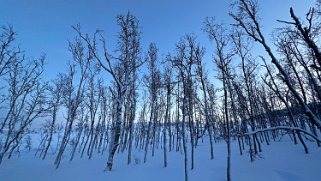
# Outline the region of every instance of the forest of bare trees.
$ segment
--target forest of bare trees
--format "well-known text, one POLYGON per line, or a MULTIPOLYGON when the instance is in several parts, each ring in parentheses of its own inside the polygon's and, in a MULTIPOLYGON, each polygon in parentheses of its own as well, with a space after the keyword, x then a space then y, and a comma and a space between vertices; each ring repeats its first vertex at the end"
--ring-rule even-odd
POLYGON ((262 144, 269 145, 278 138, 286 134, 308 154, 309 150, 306 141, 314 141, 316 146, 321 147, 321 54, 320 50, 321 2, 317 1, 303 17, 289 7, 288 20, 278 20, 280 27, 273 32, 272 37, 263 33, 258 3, 254 0, 238 0, 231 4, 229 14, 234 24, 218 24, 213 17, 205 18, 202 29, 215 49, 206 49, 194 34, 186 34, 178 40, 173 51, 162 57, 155 43, 150 43, 146 50, 141 44, 141 31, 138 20, 131 12, 115 17, 118 28, 117 41, 112 50, 107 48, 108 43, 103 30, 98 30, 93 34, 84 33, 79 24, 72 27, 75 33, 75 38, 69 42, 68 49, 73 58, 65 67, 66 71, 58 74, 54 80, 46 81, 43 75, 46 58, 44 54, 37 58, 31 58, 18 46, 16 33, 12 26, 2 26, 0 34, 0 165, 3 159, 20 153, 21 146, 27 144, 34 122, 41 123, 40 135, 41 140, 39 145, 31 145, 37 150, 35 156, 45 160, 48 154, 55 155, 54 165, 58 169, 63 159, 72 161, 75 156, 86 157, 91 160, 94 153, 106 155, 105 170, 112 171, 116 154, 127 154, 127 164, 133 163, 133 150, 140 150, 144 152, 143 163, 147 162, 149 157, 154 155, 156 149, 162 149, 164 168, 168 165, 167 152, 182 152, 184 159, 184 179, 188 181, 189 171, 195 168, 195 152, 200 141, 209 143, 208 158, 215 160, 215 142, 225 141, 227 145, 227 180, 231 181, 231 145, 234 141, 238 146, 240 155, 248 155, 250 161, 255 161, 263 151, 262 144), (204 57, 205 51, 212 53, 212 59, 207 61, 204 57), (259 46, 265 51, 258 54, 252 48, 259 46), (214 72, 214 77, 209 76, 209 71, 214 72))

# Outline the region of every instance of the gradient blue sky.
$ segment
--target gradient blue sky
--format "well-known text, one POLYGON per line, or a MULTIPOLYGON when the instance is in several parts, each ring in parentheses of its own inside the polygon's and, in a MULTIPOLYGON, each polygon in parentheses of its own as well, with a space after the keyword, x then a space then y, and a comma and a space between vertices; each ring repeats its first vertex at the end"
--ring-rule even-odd
MULTIPOLYGON (((150 42, 155 42, 159 48, 161 56, 173 51, 175 47, 175 43, 179 41, 179 38, 188 33, 194 33, 203 46, 207 49, 207 53, 205 57, 208 65, 207 70, 212 71, 210 60, 211 58, 211 47, 206 35, 202 32, 201 28, 205 17, 216 17, 217 22, 230 23, 231 19, 228 15, 230 1, 220 0, 141 0, 36 0, 0 0, 0 25, 11 24, 18 34, 17 41, 28 56, 38 57, 42 52, 47 55, 46 61, 47 63, 45 73, 49 79, 54 78, 58 72, 65 72, 67 63, 71 58, 68 48, 68 44, 67 39, 72 40, 76 34, 70 26, 80 23, 84 32, 92 34, 97 28, 105 30, 106 37, 110 48, 114 49, 116 40, 115 36, 118 30, 115 17, 119 14, 124 14, 130 11, 139 19, 142 33, 142 38, 143 52, 146 52, 147 47, 150 42)), ((316 2, 312 0, 259 0, 260 10, 264 31, 268 36, 274 28, 280 26, 275 19, 280 19, 289 20, 289 7, 293 7, 296 13, 303 18, 309 7, 316 2)))

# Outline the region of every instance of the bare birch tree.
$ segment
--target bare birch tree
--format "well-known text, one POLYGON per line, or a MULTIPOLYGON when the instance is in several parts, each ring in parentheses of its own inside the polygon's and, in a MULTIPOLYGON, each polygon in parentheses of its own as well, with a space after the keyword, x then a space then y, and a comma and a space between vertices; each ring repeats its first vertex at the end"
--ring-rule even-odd
POLYGON ((56 158, 54 163, 57 169, 59 166, 64 153, 66 148, 69 143, 70 138, 75 121, 77 118, 77 114, 79 110, 80 105, 83 100, 85 88, 91 63, 94 57, 90 52, 90 50, 86 50, 82 41, 78 38, 76 38, 74 43, 69 42, 69 49, 73 56, 73 61, 69 67, 69 71, 67 75, 65 75, 65 84, 63 88, 63 104, 67 110, 66 113, 66 121, 64 133, 56 158), (78 82, 76 79, 76 69, 80 71, 78 82))
MULTIPOLYGON (((305 114, 309 117, 310 121, 320 129, 321 129, 321 121, 316 115, 308 106, 304 101, 302 97, 294 87, 290 80, 289 76, 282 65, 281 65, 279 60, 266 41, 266 39, 261 30, 261 27, 258 16, 258 5, 256 1, 250 0, 241 0, 234 4, 236 7, 236 12, 229 13, 235 21, 237 23, 234 25, 244 30, 246 34, 261 45, 265 50, 271 59, 272 63, 276 66, 280 73, 283 77, 282 79, 289 89, 295 98, 303 108, 305 114)), ((318 49, 315 43, 310 39, 309 34, 309 27, 305 30, 303 29, 301 24, 298 20, 294 13, 291 7, 290 12, 291 16, 300 33, 301 33, 304 39, 315 54, 316 58, 319 56, 318 49)))
POLYGON ((167 145, 166 147, 167 141, 167 129, 168 131, 168 138, 170 143, 169 144, 169 151, 171 148, 171 113, 171 96, 173 87, 172 78, 172 70, 169 66, 165 68, 164 75, 164 83, 166 90, 166 108, 164 120, 163 131, 163 145, 164 163, 164 167, 167 167, 167 145))
POLYGON ((25 57, 26 55, 18 53, 12 58, 13 62, 5 68, 6 74, 4 75, 4 82, 8 88, 4 96, 5 100, 0 105, 7 108, 4 110, 4 117, 1 117, 1 137, 4 138, 0 151, 0 164, 5 154, 9 152, 9 158, 15 149, 18 149, 23 137, 28 133, 28 128, 34 120, 44 115, 49 108, 47 102, 45 94, 48 89, 47 85, 41 81, 41 77, 43 70, 44 61, 45 57, 43 56, 38 59, 29 61, 25 57))
POLYGON ((178 81, 178 85, 182 84, 183 90, 182 97, 180 97, 180 91, 178 86, 178 99, 182 99, 182 105, 178 102, 178 106, 182 113, 182 119, 179 115, 179 110, 177 110, 177 120, 180 121, 182 126, 180 130, 178 125, 177 127, 178 131, 182 136, 183 147, 184 155, 185 180, 188 180, 188 164, 186 136, 186 125, 190 126, 189 127, 189 132, 191 147, 191 169, 194 169, 194 152, 196 144, 195 144, 198 137, 195 131, 194 121, 195 97, 195 90, 193 85, 194 69, 197 61, 195 57, 196 51, 201 49, 199 44, 196 41, 196 37, 192 35, 187 35, 182 38, 180 42, 176 44, 176 48, 177 54, 173 57, 168 57, 169 62, 170 60, 177 71, 178 81), (187 123, 186 118, 188 121, 187 123))
MULTIPOLYGON (((153 146, 155 143, 156 127, 157 125, 156 120, 158 116, 157 111, 158 113, 158 98, 160 93, 161 83, 161 77, 159 69, 158 71, 157 63, 158 59, 157 58, 157 52, 158 50, 155 44, 150 44, 149 47, 147 58, 146 57, 149 71, 149 75, 145 77, 146 86, 147 86, 150 97, 150 117, 146 131, 146 135, 144 159, 144 164, 147 160, 147 157, 148 149, 150 142, 150 138, 152 135, 153 142, 153 146)), ((154 153, 154 145, 153 148, 152 153, 154 153)))
POLYGON ((231 156, 230 121, 229 112, 228 97, 228 93, 231 94, 229 89, 231 76, 231 64, 232 58, 235 54, 233 50, 229 50, 229 44, 231 40, 226 32, 226 28, 222 25, 215 24, 213 19, 206 19, 205 24, 204 30, 208 33, 209 38, 214 41, 216 47, 214 54, 214 62, 217 67, 219 71, 219 79, 223 82, 223 86, 224 104, 223 103, 224 111, 225 137, 227 144, 227 180, 230 181, 231 179, 231 156))
POLYGON ((49 90, 51 94, 49 103, 51 106, 49 107, 52 107, 50 111, 51 116, 51 120, 48 130, 48 138, 46 141, 46 145, 43 152, 42 157, 42 159, 45 159, 48 151, 51 145, 53 137, 53 133, 54 133, 56 127, 56 123, 58 111, 60 106, 61 106, 61 102, 63 91, 63 83, 64 85, 63 75, 60 74, 57 79, 53 82, 53 84, 49 89, 49 90))
POLYGON ((111 139, 109 145, 109 154, 107 162, 106 170, 112 170, 114 156, 118 147, 120 143, 120 138, 123 120, 122 116, 123 112, 124 102, 128 94, 129 94, 132 83, 132 78, 133 73, 137 67, 137 65, 133 66, 133 61, 137 61, 139 50, 139 39, 140 33, 138 30, 138 20, 129 12, 125 15, 121 15, 117 16, 117 23, 120 28, 120 31, 118 35, 118 47, 116 48, 116 52, 119 53, 118 57, 110 55, 107 51, 106 42, 104 37, 101 31, 97 30, 94 35, 92 39, 87 35, 82 34, 79 26, 75 27, 74 28, 83 41, 85 41, 89 48, 91 54, 98 61, 98 66, 110 74, 114 83, 115 87, 110 87, 110 90, 115 101, 115 115, 114 120, 115 124, 112 130, 111 139), (102 53, 99 53, 98 41, 99 39, 102 46, 102 53))

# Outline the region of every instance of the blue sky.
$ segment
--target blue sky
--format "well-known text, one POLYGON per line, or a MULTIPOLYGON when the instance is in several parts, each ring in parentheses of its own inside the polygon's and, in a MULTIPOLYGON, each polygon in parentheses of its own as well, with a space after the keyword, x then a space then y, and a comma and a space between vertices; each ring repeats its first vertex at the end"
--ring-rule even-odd
MULTIPOLYGON (((65 72, 67 63, 71 58, 68 48, 68 44, 67 40, 72 40, 76 34, 70 26, 80 23, 84 32, 91 34, 98 28, 104 30, 111 52, 115 47, 116 35, 118 30, 115 17, 119 14, 124 14, 129 11, 139 19, 142 33, 142 38, 143 52, 145 52, 149 43, 155 42, 159 48, 161 56, 173 51, 175 47, 175 43, 179 41, 179 38, 188 33, 194 33, 203 46, 207 49, 207 53, 205 57, 208 65, 207 70, 212 72, 211 53, 211 45, 206 36, 201 29, 205 17, 216 17, 217 22, 230 23, 231 19, 228 15, 230 1, 220 0, 200 0, 198 1, 186 0, 84 0, 0 0, 0 25, 11 24, 18 34, 17 41, 28 56, 38 57, 41 53, 45 53, 47 57, 46 61, 47 63, 45 72, 50 79, 55 77, 58 72, 65 72)), ((260 13, 265 34, 269 35, 273 29, 281 25, 274 20, 279 19, 289 20, 289 7, 292 6, 297 14, 302 18, 310 6, 315 2, 311 0, 259 0, 260 8, 260 13)))

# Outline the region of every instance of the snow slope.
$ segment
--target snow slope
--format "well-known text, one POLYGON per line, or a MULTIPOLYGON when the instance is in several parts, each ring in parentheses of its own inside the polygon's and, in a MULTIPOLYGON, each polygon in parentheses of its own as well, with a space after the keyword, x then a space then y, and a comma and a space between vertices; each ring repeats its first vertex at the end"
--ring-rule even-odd
MULTIPOLYGON (((114 166, 112 172, 104 172, 107 155, 100 155, 96 154, 90 161, 87 157, 81 158, 77 155, 73 161, 69 162, 69 155, 66 155, 59 169, 55 171, 53 163, 55 157, 51 154, 44 161, 34 156, 34 151, 26 152, 21 154, 20 158, 14 157, 9 160, 5 159, 0 167, 0 180, 5 181, 53 181, 57 180, 78 181, 85 181, 89 180, 98 181, 103 180, 114 181, 131 181, 135 180, 144 181, 161 181, 184 180, 184 168, 183 155, 179 152, 170 152, 168 155, 168 167, 163 169, 163 154, 161 148, 156 152, 155 157, 148 156, 148 160, 146 164, 142 163, 143 159, 143 151, 134 151, 135 161, 131 165, 127 165, 127 154, 117 154, 114 166)), ((261 155, 265 158, 259 158, 253 163, 251 163, 246 153, 242 156, 239 155, 237 142, 232 142, 232 180, 239 181, 273 181, 321 181, 321 148, 318 148, 315 143, 308 143, 310 149, 310 153, 306 155, 301 145, 295 145, 288 140, 282 140, 279 142, 272 142, 269 146, 262 144, 263 151, 261 155)), ((226 146, 225 142, 215 144, 215 159, 210 161, 209 144, 204 142, 199 144, 196 150, 195 157, 195 169, 189 172, 190 181, 221 181, 226 180, 226 146)))

